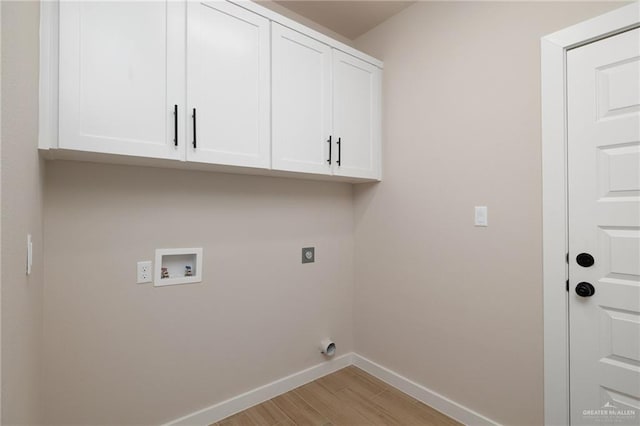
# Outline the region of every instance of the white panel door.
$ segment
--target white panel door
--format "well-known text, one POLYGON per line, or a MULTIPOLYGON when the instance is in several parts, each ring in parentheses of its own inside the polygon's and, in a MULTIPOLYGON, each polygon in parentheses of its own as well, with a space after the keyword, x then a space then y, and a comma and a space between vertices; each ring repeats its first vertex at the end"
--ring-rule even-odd
POLYGON ((569 51, 567 55, 568 101, 569 274, 571 423, 575 425, 640 425, 640 29, 636 29, 569 51), (590 267, 590 255, 594 262, 590 267))
POLYGON ((323 174, 330 174, 331 170, 331 71, 332 49, 328 46, 298 32, 272 22, 272 169, 323 174))
POLYGON ((380 112, 381 70, 375 66, 340 51, 333 50, 333 127, 334 149, 337 153, 333 171, 335 175, 352 177, 371 178, 380 178, 380 112))
POLYGON ((187 95, 189 110, 189 139, 187 149, 187 161, 264 168, 270 168, 270 81, 269 20, 225 1, 188 2, 187 39, 187 95))
POLYGON ((60 2, 59 117, 59 147, 65 149, 161 158, 184 159, 184 137, 185 80, 184 65, 185 59, 184 36, 185 4, 168 1, 144 2, 60 2), (179 114, 173 115, 176 107, 179 114))

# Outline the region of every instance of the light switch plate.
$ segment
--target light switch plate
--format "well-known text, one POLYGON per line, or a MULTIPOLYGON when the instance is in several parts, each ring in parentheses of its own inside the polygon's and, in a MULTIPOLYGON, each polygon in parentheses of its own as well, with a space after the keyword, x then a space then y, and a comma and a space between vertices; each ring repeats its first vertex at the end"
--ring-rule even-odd
POLYGON ((314 263, 315 261, 315 248, 313 247, 302 248, 302 262, 303 264, 308 263, 314 263))
POLYGON ((488 211, 487 206, 476 206, 475 209, 475 226, 487 227, 488 225, 488 211))
POLYGON ((30 275, 32 271, 33 257, 33 245, 32 238, 31 234, 27 234, 27 252, 26 271, 26 275, 30 275))

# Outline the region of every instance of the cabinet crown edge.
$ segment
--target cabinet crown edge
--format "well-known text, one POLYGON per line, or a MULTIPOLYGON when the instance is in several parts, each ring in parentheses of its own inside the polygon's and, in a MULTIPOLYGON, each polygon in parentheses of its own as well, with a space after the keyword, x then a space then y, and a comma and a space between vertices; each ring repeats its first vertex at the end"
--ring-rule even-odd
POLYGON ((249 0, 211 0, 214 1, 227 1, 237 5, 262 16, 273 22, 276 22, 284 26, 308 36, 329 46, 367 62, 381 69, 384 69, 384 62, 380 60, 329 36, 311 28, 292 19, 284 16, 253 1, 249 0))

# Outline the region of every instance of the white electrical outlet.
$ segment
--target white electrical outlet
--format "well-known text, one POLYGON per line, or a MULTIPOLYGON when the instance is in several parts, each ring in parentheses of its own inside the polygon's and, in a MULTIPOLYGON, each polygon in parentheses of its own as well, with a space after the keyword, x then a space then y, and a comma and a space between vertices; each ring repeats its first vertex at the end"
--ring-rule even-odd
POLYGON ((152 276, 152 261, 141 261, 137 263, 137 283, 140 284, 145 283, 149 283, 153 281, 152 276))

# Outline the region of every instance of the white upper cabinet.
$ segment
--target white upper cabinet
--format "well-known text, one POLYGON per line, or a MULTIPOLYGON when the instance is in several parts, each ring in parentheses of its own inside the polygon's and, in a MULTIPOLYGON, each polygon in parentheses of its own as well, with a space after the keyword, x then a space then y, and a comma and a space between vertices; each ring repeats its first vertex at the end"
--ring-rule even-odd
POLYGON ((187 150, 187 161, 262 168, 270 168, 270 59, 269 20, 228 2, 212 1, 208 2, 188 2, 187 37, 187 100, 189 119, 189 135, 187 150))
POLYGON ((333 133, 334 141, 337 146, 337 159, 333 170, 335 175, 350 177, 380 179, 380 121, 381 73, 380 68, 337 50, 333 50, 333 133))
POLYGON ((330 150, 331 124, 331 65, 332 49, 327 45, 276 23, 272 23, 272 168, 278 170, 326 174, 331 172, 330 150))
POLYGON ((184 149, 180 148, 183 137, 184 123, 179 114, 174 116, 175 104, 184 109, 184 6, 173 2, 64 2, 60 3, 59 26, 59 148, 112 154, 171 159, 184 159, 184 149), (176 124, 178 129, 176 146, 176 124))
POLYGON ((380 69, 375 66, 286 27, 273 22, 272 27, 272 125, 272 167, 277 170, 294 171, 357 178, 380 179, 380 69))
POLYGON ((354 49, 250 1, 200 0, 55 1, 41 2, 40 91, 40 147, 49 158, 72 159, 150 165, 192 167, 215 170, 283 176, 308 174, 349 182, 380 180, 381 62, 354 49), (151 162, 147 159, 174 160, 151 162))

